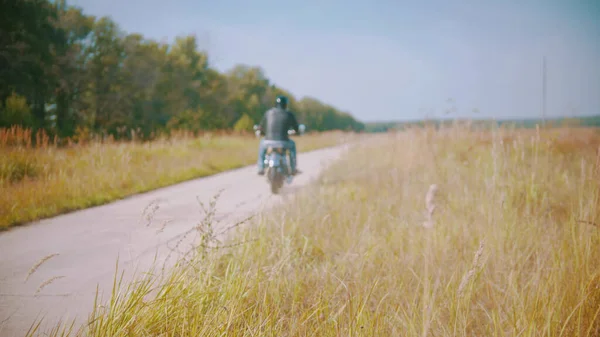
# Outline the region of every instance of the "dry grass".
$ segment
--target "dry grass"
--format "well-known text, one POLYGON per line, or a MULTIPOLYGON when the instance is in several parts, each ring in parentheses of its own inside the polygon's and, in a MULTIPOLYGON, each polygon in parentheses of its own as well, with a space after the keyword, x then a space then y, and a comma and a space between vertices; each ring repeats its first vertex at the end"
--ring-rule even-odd
POLYGON ((553 336, 598 336, 600 332, 600 257, 599 158, 597 154, 600 138, 595 130, 510 131, 477 132, 458 126, 438 131, 427 129, 384 135, 354 150, 347 158, 334 165, 313 188, 299 195, 292 203, 263 217, 257 224, 232 237, 233 242, 259 238, 254 242, 207 254, 203 249, 192 264, 181 264, 164 283, 151 278, 114 294, 107 311, 95 311, 82 335, 93 336, 553 336), (425 198, 432 183, 437 185, 437 195, 425 198))
MULTIPOLYGON (((14 128, 9 130, 0 130, 0 230, 8 227, 78 209, 98 205, 144 191, 250 164, 256 162, 258 140, 251 135, 219 135, 207 134, 197 138, 183 132, 168 139, 164 138, 148 143, 133 142, 97 141, 63 147, 59 147, 45 135, 41 133, 36 136, 36 146, 32 146, 30 131, 14 128)), ((311 134, 295 138, 299 152, 303 152, 334 145, 344 140, 349 135, 338 132, 311 134)))
POLYGON ((33 266, 32 266, 27 275, 24 281, 24 282, 28 282, 27 281, 31 275, 35 273, 39 268, 40 266, 52 258, 59 255, 58 253, 54 253, 44 257, 40 260, 33 266))

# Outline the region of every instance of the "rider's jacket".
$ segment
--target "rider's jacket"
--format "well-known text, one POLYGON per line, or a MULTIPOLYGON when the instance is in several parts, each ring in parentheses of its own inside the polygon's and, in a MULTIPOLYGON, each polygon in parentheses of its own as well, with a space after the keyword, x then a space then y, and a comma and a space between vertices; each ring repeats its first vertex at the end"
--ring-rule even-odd
POLYGON ((278 140, 285 141, 289 140, 288 130, 292 129, 297 133, 299 132, 298 128, 298 124, 294 114, 291 112, 277 107, 275 107, 268 110, 264 115, 260 125, 261 133, 265 136, 265 140, 278 140))

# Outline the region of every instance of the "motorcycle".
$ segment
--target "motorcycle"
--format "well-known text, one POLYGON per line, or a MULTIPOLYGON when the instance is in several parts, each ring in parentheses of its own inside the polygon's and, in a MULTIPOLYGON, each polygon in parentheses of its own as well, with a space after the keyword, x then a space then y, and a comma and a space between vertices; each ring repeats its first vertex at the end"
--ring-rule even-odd
MULTIPOLYGON (((291 168, 288 161, 289 151, 284 144, 275 143, 267 146, 264 163, 265 171, 265 175, 270 185, 271 192, 276 195, 286 182, 289 184, 293 181, 293 176, 291 173, 291 168)), ((261 131, 259 125, 254 125, 255 136, 260 139, 261 131)), ((300 123, 299 128, 299 135, 304 134, 306 126, 300 123)), ((293 130, 288 130, 288 135, 293 135, 297 132, 293 130)))

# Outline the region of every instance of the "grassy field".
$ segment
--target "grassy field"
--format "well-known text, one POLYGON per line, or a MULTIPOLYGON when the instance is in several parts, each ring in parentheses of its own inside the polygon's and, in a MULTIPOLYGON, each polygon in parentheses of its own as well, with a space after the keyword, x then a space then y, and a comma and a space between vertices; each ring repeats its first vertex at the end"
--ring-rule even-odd
MULTIPOLYGON (((471 120, 472 123, 481 127, 494 127, 501 126, 523 128, 536 128, 536 125, 544 125, 554 127, 582 127, 586 128, 593 127, 600 127, 600 115, 594 115, 590 116, 570 117, 564 118, 530 119, 504 119, 498 120, 480 119, 471 120)), ((422 126, 426 123, 437 125, 450 125, 461 120, 452 118, 444 119, 434 119, 427 121, 402 121, 374 122, 366 123, 365 128, 365 132, 384 132, 388 130, 400 130, 417 126, 422 126)))
MULTIPOLYGON (((253 135, 215 135, 207 134, 201 137, 195 137, 181 133, 169 139, 165 138, 146 143, 135 142, 93 141, 79 146, 57 147, 47 137, 37 136, 37 146, 31 146, 29 131, 15 128, 11 130, 0 130, 0 230, 16 225, 74 210, 102 204, 137 193, 243 166, 256 162, 258 141, 253 135)), ((306 134, 301 137, 294 137, 299 151, 304 152, 338 144, 351 136, 340 132, 306 134)))
POLYGON ((600 137, 596 129, 570 129, 479 132, 456 126, 438 131, 422 129, 378 136, 357 148, 323 175, 319 183, 298 195, 292 202, 231 235, 229 245, 252 239, 256 241, 221 249, 199 248, 197 257, 177 267, 163 283, 152 277, 114 294, 109 311, 96 310, 83 334, 89 336, 517 336, 598 336, 600 332, 600 262, 599 153, 600 137))

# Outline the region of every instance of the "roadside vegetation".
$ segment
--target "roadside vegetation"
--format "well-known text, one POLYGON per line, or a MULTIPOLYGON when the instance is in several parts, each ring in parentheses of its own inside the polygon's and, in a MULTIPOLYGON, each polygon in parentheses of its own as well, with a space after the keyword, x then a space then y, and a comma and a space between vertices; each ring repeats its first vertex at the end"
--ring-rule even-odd
MULTIPOLYGON (((205 176, 255 163, 257 158, 258 141, 253 134, 219 133, 206 133, 198 137, 188 132, 181 132, 147 142, 135 141, 94 140, 59 147, 41 132, 32 138, 31 131, 15 127, 11 129, 0 129, 0 229, 82 208, 99 205, 137 193, 143 192, 191 179, 205 176), (31 138, 37 139, 37 146, 31 144, 31 138)), ((337 145, 352 138, 353 134, 332 131, 323 133, 314 133, 292 138, 296 141, 299 153, 337 145)))
POLYGON ((153 276, 114 292, 109 307, 98 307, 80 335, 95 336, 515 336, 598 336, 600 332, 600 210, 599 205, 600 136, 596 129, 512 130, 504 127, 480 132, 460 124, 436 129, 429 127, 379 135, 357 146, 324 174, 318 183, 299 193, 290 203, 258 217, 255 222, 230 235, 227 248, 217 249, 201 244, 194 259, 183 262, 162 281, 153 276))

